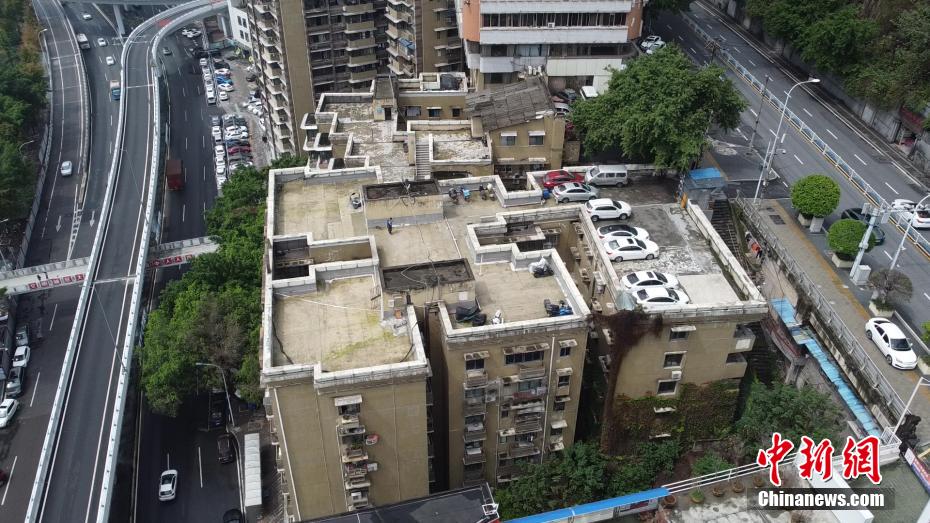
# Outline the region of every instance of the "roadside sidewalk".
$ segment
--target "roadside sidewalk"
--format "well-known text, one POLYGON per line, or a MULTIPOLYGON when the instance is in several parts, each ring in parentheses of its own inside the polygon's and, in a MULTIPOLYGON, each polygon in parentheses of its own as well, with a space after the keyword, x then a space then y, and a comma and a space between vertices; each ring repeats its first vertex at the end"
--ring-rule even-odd
MULTIPOLYGON (((871 316, 850 289, 851 284, 837 272, 827 259, 825 252, 808 237, 809 233, 800 227, 793 213, 774 200, 763 200, 758 209, 757 224, 749 226, 754 229, 761 226, 774 236, 773 240, 790 260, 780 260, 782 264, 796 264, 806 276, 826 302, 826 306, 833 309, 836 319, 846 326, 873 365, 866 361, 857 361, 855 350, 851 355, 848 349, 830 350, 851 381, 855 382, 857 377, 850 375, 850 371, 859 372, 869 378, 872 369, 877 369, 901 399, 902 404, 907 401, 921 376, 918 370, 903 371, 891 367, 873 342, 865 336, 864 324, 871 316)), ((918 436, 921 443, 930 442, 930 389, 921 386, 909 411, 926 420, 918 426, 918 436)), ((780 292, 798 308, 798 298, 794 288, 788 292, 769 288, 770 292, 780 292)), ((809 311, 817 306, 817 300, 810 296, 804 296, 809 311)), ((818 317, 829 316, 826 310, 816 310, 818 317)), ((783 288, 793 285, 786 279, 778 284, 783 288)), ((826 325, 821 325, 816 329, 823 338, 826 325)), ((878 422, 882 425, 892 424, 880 416, 878 422)), ((873 402, 873 398, 864 398, 867 404, 873 402)))

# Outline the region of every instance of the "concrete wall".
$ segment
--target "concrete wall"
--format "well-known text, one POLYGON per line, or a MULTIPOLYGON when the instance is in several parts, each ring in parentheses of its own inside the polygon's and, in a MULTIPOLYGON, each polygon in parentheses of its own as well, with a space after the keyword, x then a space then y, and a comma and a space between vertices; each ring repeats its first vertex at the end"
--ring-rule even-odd
POLYGON ((564 118, 551 116, 546 117, 528 122, 504 128, 494 130, 489 132, 492 149, 492 156, 496 162, 511 158, 520 163, 530 164, 541 163, 547 163, 549 168, 556 169, 561 168, 564 144, 565 122, 564 118), (529 135, 530 131, 545 132, 544 144, 540 146, 529 146, 529 135), (516 132, 516 146, 503 146, 502 134, 512 133, 516 132), (532 158, 546 158, 546 162, 528 161, 532 158))
POLYGON ((409 92, 399 91, 396 96, 399 114, 406 115, 406 107, 420 107, 420 116, 407 118, 411 120, 464 120, 465 92, 438 92, 434 93, 426 92, 409 92), (426 110, 430 107, 438 107, 442 109, 441 116, 431 118, 426 110), (457 108, 461 111, 456 115, 452 113, 452 108, 457 108))
POLYGON ((279 0, 279 6, 282 40, 279 45, 283 46, 282 55, 284 62, 283 67, 287 70, 288 94, 292 115, 292 128, 296 134, 290 138, 295 150, 299 150, 303 143, 303 138, 299 137, 300 121, 304 114, 312 113, 314 109, 314 95, 309 60, 309 51, 303 4, 302 0, 279 0))
POLYGON ((368 463, 377 463, 377 471, 369 472, 369 499, 373 505, 382 505, 428 495, 425 380, 408 383, 391 384, 355 390, 344 390, 336 394, 318 395, 310 384, 286 386, 272 389, 276 397, 275 424, 283 450, 285 439, 287 448, 284 452, 285 478, 292 496, 290 513, 295 514, 298 507, 300 518, 320 517, 346 511, 340 446, 336 430, 338 416, 334 401, 338 397, 360 394, 363 400, 359 417, 369 435, 378 434, 379 442, 365 447, 369 456, 368 463))
POLYGON ((230 36, 235 42, 237 46, 246 50, 251 49, 250 38, 248 23, 248 15, 245 9, 245 4, 239 0, 227 0, 229 24, 230 23, 230 36))

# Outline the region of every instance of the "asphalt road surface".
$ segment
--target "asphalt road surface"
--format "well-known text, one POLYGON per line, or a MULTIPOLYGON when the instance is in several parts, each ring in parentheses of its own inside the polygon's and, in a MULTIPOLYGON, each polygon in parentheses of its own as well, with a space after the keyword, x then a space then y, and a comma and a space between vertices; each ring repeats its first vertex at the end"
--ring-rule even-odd
POLYGON ((56 438, 38 519, 45 521, 88 521, 96 518, 115 391, 116 379, 120 370, 119 356, 123 344, 136 260, 141 241, 152 140, 152 75, 150 67, 150 42, 161 26, 156 24, 126 43, 129 47, 122 96, 125 101, 126 121, 121 147, 121 152, 109 218, 96 225, 104 228, 98 268, 87 278, 94 282, 85 319, 79 330, 80 337, 65 399, 65 408, 56 438))
MULTIPOLYGON (((886 150, 884 144, 871 142, 862 132, 846 123, 830 105, 801 86, 792 92, 789 107, 876 190, 888 202, 900 198, 917 201, 928 193, 886 150)), ((837 219, 840 211, 847 208, 861 208, 866 199, 860 191, 797 131, 786 122, 783 126, 773 164, 776 171, 787 185, 811 173, 827 173, 841 184, 842 194, 838 211, 826 221, 828 225, 837 219)), ((709 35, 722 37, 723 46, 760 81, 769 75, 768 89, 783 96, 798 79, 790 77, 755 44, 743 39, 720 20, 715 13, 694 2, 688 15, 695 18, 709 35)), ((930 261, 907 241, 898 261, 898 268, 911 278, 915 291, 911 301, 897 309, 916 330, 923 323, 930 320, 930 261)), ((730 136, 734 144, 746 146, 758 113, 759 122, 754 143, 756 151, 764 152, 769 141, 775 138, 780 112, 766 102, 760 109, 759 94, 729 70, 727 74, 749 102, 750 108, 744 112, 742 124, 736 134, 730 136)), ((668 41, 673 41, 699 64, 709 62, 710 54, 697 34, 677 15, 661 14, 652 29, 668 41)), ((903 234, 891 223, 881 226, 887 237, 885 243, 865 255, 863 261, 874 269, 888 267, 903 234)), ((732 179, 758 179, 759 170, 730 174, 732 179)))

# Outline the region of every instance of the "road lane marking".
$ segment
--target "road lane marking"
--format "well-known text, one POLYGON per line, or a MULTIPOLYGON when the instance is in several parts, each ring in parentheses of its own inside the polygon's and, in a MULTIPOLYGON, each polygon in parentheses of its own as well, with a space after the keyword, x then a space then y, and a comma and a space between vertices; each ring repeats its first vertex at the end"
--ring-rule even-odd
POLYGON ((784 90, 783 89, 783 93, 787 96, 789 96, 789 95, 788 91, 784 90))
POLYGON ((186 214, 186 204, 182 204, 182 222, 186 221, 185 220, 186 214))
POLYGON ((206 201, 203 201, 203 213, 205 213, 205 211, 206 201))
POLYGON ((744 139, 748 139, 745 135, 740 128, 737 128, 736 130, 740 136, 744 139))
POLYGON ((694 54, 696 55, 697 54, 694 48, 693 47, 689 47, 690 51, 694 54))
POLYGON ((784 132, 779 143, 784 144, 786 138, 787 132, 784 132))
POLYGON ((197 447, 198 457, 198 464, 200 480, 200 487, 203 488, 203 481, 202 466, 201 451, 201 447, 199 446, 197 447))
POLYGON ((925 291, 923 294, 925 298, 928 298, 926 299, 930 300, 930 295, 928 295, 925 291))
POLYGON ((884 182, 887 187, 893 192, 896 194, 894 195, 899 195, 900 193, 891 186, 888 182, 884 182))
POLYGON ((747 60, 753 67, 757 67, 755 63, 752 60, 748 59, 747 60))
POLYGON ((856 154, 853 154, 854 157, 864 165, 867 165, 867 163, 863 160, 856 154))
POLYGON ((170 453, 166 453, 166 469, 170 469, 171 468, 170 463, 170 453))
POLYGON ((110 126, 114 125, 113 124, 113 115, 111 112, 110 117, 110 126))
POLYGON ((677 38, 681 41, 683 42, 684 40, 682 36, 678 35, 677 38))
POLYGON ((59 215, 57 223, 55 228, 56 232, 59 232, 61 228, 62 224, 62 215, 59 215))
POLYGON ((839 139, 830 129, 826 129, 826 132, 832 136, 833 138, 838 140, 839 139))
POLYGON ((666 24, 666 26, 669 30, 673 30, 673 28, 668 24, 666 24))
POLYGON ((49 326, 49 332, 51 332, 53 328, 54 323, 57 312, 58 304, 56 303, 54 309, 53 307, 53 312, 51 320, 49 326))
POLYGON ((19 456, 15 456, 7 478, 7 482, 2 499, 0 499, 0 506, 4 505, 12 479, 18 457, 19 456))
POLYGON ((905 170, 901 167, 896 162, 892 162, 892 165, 902 173, 906 175, 908 175, 907 171, 905 170))
POLYGON ((796 160, 802 165, 805 163, 796 155, 793 155, 796 160))
POLYGON ((182 87, 182 97, 186 97, 187 96, 186 93, 186 88, 182 87))
POLYGON ((184 112, 184 120, 185 122, 188 121, 188 113, 186 109, 184 112))
POLYGON ((802 108, 802 112, 803 110, 808 116, 813 118, 815 116, 809 112, 806 108, 802 108))
POLYGON ((742 54, 741 50, 737 47, 735 47, 732 49, 738 53, 742 54))
POLYGON ((889 260, 890 260, 894 259, 892 257, 886 250, 882 250, 883 253, 887 256, 889 260))
POLYGON ((777 138, 777 133, 776 135, 775 131, 770 128, 768 129, 773 136, 777 138))
POLYGON ((760 115, 753 109, 751 108, 749 109, 755 117, 757 117, 760 115))
POLYGON ((189 137, 185 136, 185 150, 188 150, 188 138, 189 137))
POLYGON ((33 391, 29 406, 32 408, 38 388, 37 386, 39 382, 41 374, 40 370, 36 376, 36 378, 32 386, 33 386, 33 391))

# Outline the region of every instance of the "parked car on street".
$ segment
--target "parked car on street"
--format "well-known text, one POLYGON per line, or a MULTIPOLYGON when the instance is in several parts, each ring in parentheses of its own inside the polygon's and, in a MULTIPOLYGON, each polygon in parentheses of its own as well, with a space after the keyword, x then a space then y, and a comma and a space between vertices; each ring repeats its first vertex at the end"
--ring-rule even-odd
POLYGON ((30 359, 31 351, 29 346, 23 346, 16 348, 12 361, 12 367, 27 367, 30 359))
POLYGON ((906 225, 907 220, 911 220, 911 226, 916 229, 930 229, 930 208, 925 204, 918 207, 916 203, 910 200, 902 199, 897 199, 892 202, 892 209, 902 211, 898 214, 906 225))
POLYGON ((13 367, 8 374, 5 388, 6 390, 5 397, 14 398, 21 396, 24 390, 26 371, 26 367, 13 367))
POLYGON ((896 368, 905 370, 914 369, 917 364, 917 357, 913 350, 910 342, 898 325, 885 318, 877 317, 866 321, 866 337, 873 341, 884 356, 889 365, 896 368))
POLYGON ((217 437, 218 455, 220 463, 229 463, 235 460, 235 453, 234 436, 227 433, 217 437))
POLYGON ((5 428, 11 424, 18 410, 19 404, 18 400, 11 398, 6 398, 0 402, 0 428, 5 428))

